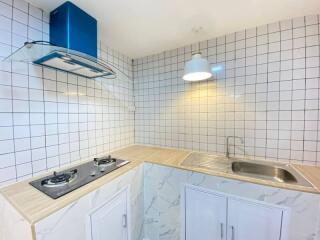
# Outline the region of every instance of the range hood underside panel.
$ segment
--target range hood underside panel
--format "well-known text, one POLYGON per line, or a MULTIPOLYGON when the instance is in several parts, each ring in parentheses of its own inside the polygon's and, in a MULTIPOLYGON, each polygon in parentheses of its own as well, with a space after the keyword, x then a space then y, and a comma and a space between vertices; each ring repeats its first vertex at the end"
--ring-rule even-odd
POLYGON ((16 61, 32 63, 41 65, 55 69, 60 70, 74 74, 84 77, 90 78, 105 77, 114 77, 115 73, 109 65, 104 61, 76 51, 60 47, 54 46, 49 44, 37 43, 26 43, 23 47, 19 49, 7 58, 4 60, 12 61, 16 61))

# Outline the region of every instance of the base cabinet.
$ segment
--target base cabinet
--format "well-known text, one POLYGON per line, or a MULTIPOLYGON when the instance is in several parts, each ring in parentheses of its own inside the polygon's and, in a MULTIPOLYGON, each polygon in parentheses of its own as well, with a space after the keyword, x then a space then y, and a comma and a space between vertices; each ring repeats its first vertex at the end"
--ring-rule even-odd
POLYGON ((228 240, 281 240, 282 222, 282 209, 277 208, 255 203, 250 201, 235 199, 228 199, 228 217, 227 221, 228 225, 228 240))
POLYGON ((194 190, 190 188, 186 188, 186 194, 187 198, 186 199, 185 209, 186 209, 185 215, 186 217, 185 221, 186 227, 186 240, 194 240, 198 239, 205 240, 220 239, 225 240, 226 238, 225 229, 226 231, 226 220, 227 198, 223 196, 210 194, 210 193, 199 191, 194 190))
POLYGON ((284 209, 278 207, 243 199, 212 192, 188 186, 185 189, 185 239, 188 240, 245 240, 285 240, 286 234, 283 233, 287 230, 283 228, 284 215, 284 209))
POLYGON ((102 206, 100 207, 90 214, 90 218, 89 222, 90 226, 90 232, 91 236, 89 236, 89 240, 105 240, 109 239, 116 240, 128 240, 128 220, 127 197, 127 191, 123 191, 102 206))

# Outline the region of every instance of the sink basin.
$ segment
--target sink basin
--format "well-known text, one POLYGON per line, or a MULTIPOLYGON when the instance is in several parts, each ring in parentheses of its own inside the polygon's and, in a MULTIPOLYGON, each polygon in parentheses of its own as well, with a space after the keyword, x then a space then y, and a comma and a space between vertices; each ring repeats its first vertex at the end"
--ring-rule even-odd
POLYGON ((248 162, 234 161, 236 162, 232 162, 232 171, 237 174, 242 175, 252 176, 253 177, 264 178, 268 180, 272 180, 274 181, 288 183, 297 183, 297 179, 296 178, 292 173, 285 169, 281 167, 275 166, 266 165, 249 162, 248 162))
POLYGON ((234 173, 240 175, 274 181, 277 182, 292 184, 296 184, 305 186, 309 187, 312 185, 307 181, 293 168, 289 165, 267 162, 262 164, 258 163, 254 163, 249 161, 233 161, 231 164, 231 168, 234 173))

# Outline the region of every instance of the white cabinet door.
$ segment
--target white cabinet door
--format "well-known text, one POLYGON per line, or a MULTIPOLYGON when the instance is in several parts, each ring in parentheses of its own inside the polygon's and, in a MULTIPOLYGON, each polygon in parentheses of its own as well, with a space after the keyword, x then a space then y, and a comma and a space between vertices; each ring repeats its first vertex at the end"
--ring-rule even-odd
POLYGON ((93 212, 90 217, 91 223, 91 240, 128 240, 127 221, 127 196, 126 191, 122 192, 114 198, 112 200, 93 212))
POLYGON ((282 209, 253 202, 238 199, 228 198, 228 240, 280 240, 281 234, 282 213, 283 213, 282 209))
POLYGON ((186 186, 185 213, 185 228, 186 240, 226 240, 226 216, 227 198, 223 196, 217 195, 187 187, 186 186))

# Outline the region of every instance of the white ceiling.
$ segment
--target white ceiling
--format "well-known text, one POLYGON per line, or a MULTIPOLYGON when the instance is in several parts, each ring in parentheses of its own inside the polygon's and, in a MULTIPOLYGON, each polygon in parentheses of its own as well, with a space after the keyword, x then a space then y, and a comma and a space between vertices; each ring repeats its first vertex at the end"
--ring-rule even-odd
MULTIPOLYGON (((99 31, 101 38, 105 41, 107 45, 133 58, 141 57, 190 44, 198 41, 207 39, 276 21, 291 18, 307 15, 320 13, 320 0, 88 0, 70 0, 74 3, 97 19, 99 23, 99 31), (203 27, 200 32, 194 34, 193 28, 198 28, 203 27)), ((66 0, 29 0, 29 2, 49 12, 66 0)))

